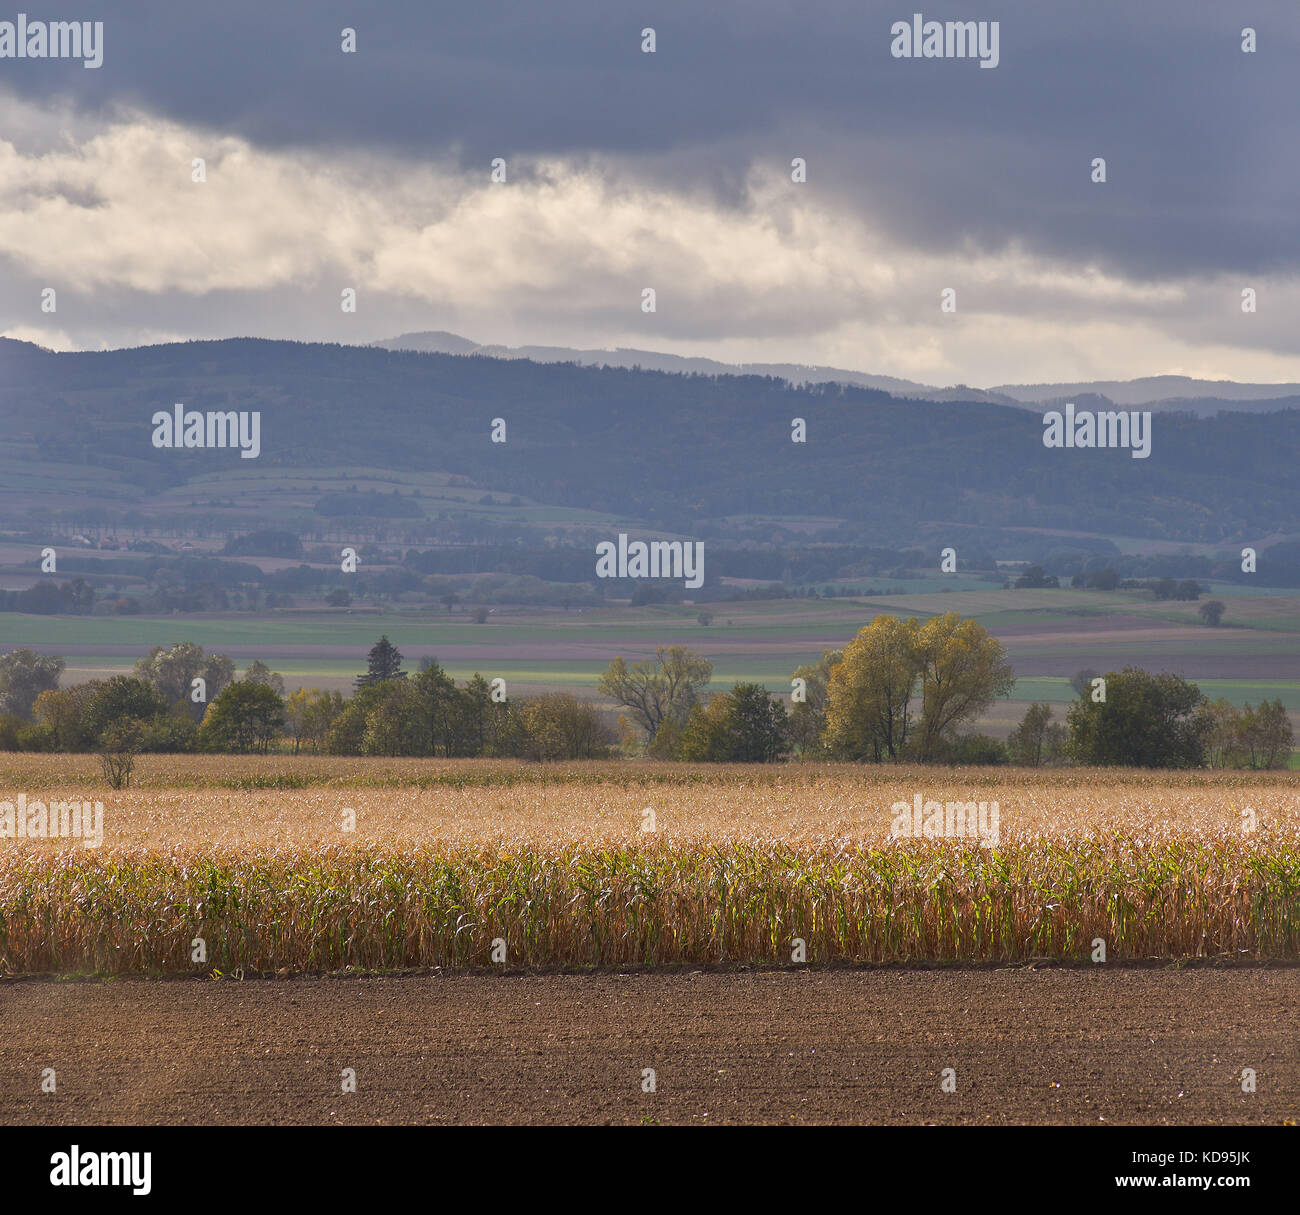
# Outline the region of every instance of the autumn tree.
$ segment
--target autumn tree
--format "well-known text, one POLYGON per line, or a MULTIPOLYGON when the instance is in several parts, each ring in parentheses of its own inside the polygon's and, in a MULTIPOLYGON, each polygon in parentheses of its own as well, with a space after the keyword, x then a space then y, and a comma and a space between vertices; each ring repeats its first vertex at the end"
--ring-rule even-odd
POLYGON ((92 685, 80 684, 64 690, 47 690, 40 693, 34 704, 34 719, 48 732, 53 750, 72 752, 88 750, 94 739, 85 722, 86 706, 93 691, 92 685))
POLYGON ((736 762, 773 762, 781 758, 789 746, 788 715, 783 703, 760 684, 736 682, 728 695, 729 704, 728 725, 730 759, 736 762))
POLYGON ((463 756, 501 756, 514 754, 518 725, 512 706, 508 701, 492 701, 490 682, 476 671, 469 681, 459 691, 455 704, 454 730, 451 754, 463 756))
POLYGON ((236 681, 227 686, 209 706, 198 732, 199 745, 206 750, 266 753, 285 723, 284 702, 272 688, 264 684, 236 681))
MULTIPOLYGON (((721 762, 730 758, 729 734, 730 698, 724 693, 712 696, 706 704, 697 702, 691 709, 684 726, 675 726, 672 736, 673 750, 671 754, 655 756, 663 758, 677 758, 692 762, 721 762)), ((657 735, 656 744, 661 741, 657 735)))
POLYGON ((331 692, 316 688, 300 688, 288 697, 285 708, 285 732, 293 741, 295 755, 305 743, 315 750, 321 746, 333 722, 342 711, 345 703, 342 693, 336 691, 331 692))
POLYGON ((909 706, 919 674, 918 622, 914 617, 904 621, 888 615, 878 615, 844 648, 842 660, 831 668, 827 688, 825 715, 825 737, 830 751, 844 758, 876 761, 898 758, 906 744, 911 720, 909 706))
MULTIPOLYGON (((664 760, 674 760, 682 758, 681 748, 687 725, 695 714, 703 710, 703 706, 697 701, 692 707, 687 716, 687 722, 682 722, 672 715, 664 717, 654 735, 646 744, 645 753, 649 758, 664 760)), ((620 721, 627 720, 620 716, 620 721)))
POLYGON ((366 733, 368 713, 383 700, 389 688, 390 681, 368 683, 358 689, 354 695, 346 701, 342 710, 329 725, 325 740, 326 751, 331 754, 361 754, 362 741, 366 733))
POLYGON ((1213 702, 1206 701, 1197 709, 1197 730, 1203 742, 1205 762, 1212 768, 1242 766, 1241 753, 1241 742, 1242 712, 1221 697, 1213 702))
POLYGON ((420 673, 409 681, 411 688, 411 702, 423 740, 422 754, 449 756, 457 752, 457 738, 460 720, 460 695, 453 680, 435 659, 422 661, 420 673))
POLYGON ((652 741, 666 718, 671 718, 679 724, 684 723, 700 691, 712 679, 713 663, 683 646, 659 647, 654 658, 629 665, 620 655, 604 671, 598 685, 599 691, 625 707, 652 741))
POLYGON ((1286 767, 1294 740, 1293 730, 1287 712, 1279 698, 1271 702, 1262 701, 1256 710, 1247 704, 1244 709, 1239 729, 1240 746, 1248 756, 1252 768, 1270 769, 1286 767))
POLYGON ((613 740, 613 734, 602 722, 595 706, 566 693, 552 693, 526 699, 518 708, 524 733, 523 748, 526 758, 537 760, 570 760, 606 758, 613 740))
POLYGON ((847 758, 878 761, 912 755, 924 762, 939 759, 962 726, 1011 689, 1015 679, 1002 646, 977 623, 950 612, 921 624, 915 617, 905 620, 879 615, 845 647, 843 660, 831 668, 827 693, 825 738, 832 751, 847 758), (912 699, 920 687, 920 712, 913 714, 912 699))
POLYGON ((285 695, 285 683, 282 675, 271 670, 268 665, 258 659, 249 664, 243 675, 243 681, 270 687, 282 699, 285 695))
POLYGON ((507 756, 519 754, 522 748, 523 728, 514 704, 508 700, 493 700, 491 686, 484 676, 476 672, 462 690, 460 704, 459 744, 466 749, 458 753, 491 756, 507 756))
POLYGON ((958 728, 988 708, 994 700, 1011 692, 1015 679, 1002 646, 976 621, 949 612, 927 621, 917 632, 917 650, 921 682, 921 714, 917 734, 918 757, 923 763, 937 756, 944 742, 954 736, 958 728))
POLYGON ((113 722, 129 718, 137 719, 142 725, 166 711, 169 706, 165 697, 146 681, 131 676, 119 675, 103 681, 92 681, 83 716, 83 726, 92 738, 99 738, 113 722))
POLYGON ((396 756, 425 754, 426 739, 416 706, 416 695, 411 680, 393 679, 372 686, 383 691, 366 713, 360 748, 360 754, 371 756, 396 756))
POLYGON ((737 682, 730 691, 713 696, 706 707, 697 703, 691 710, 680 739, 679 756, 685 760, 712 762, 772 762, 781 758, 789 744, 787 712, 781 701, 773 696, 761 684, 737 682))

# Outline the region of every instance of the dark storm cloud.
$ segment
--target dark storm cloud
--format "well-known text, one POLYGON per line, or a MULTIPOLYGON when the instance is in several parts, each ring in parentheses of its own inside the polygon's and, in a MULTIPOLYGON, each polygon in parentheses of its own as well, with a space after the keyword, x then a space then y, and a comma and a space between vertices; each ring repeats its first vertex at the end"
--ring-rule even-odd
POLYGON ((1300 57, 1300 20, 1291 4, 1195 5, 1182 0, 1059 4, 701 3, 697 0, 666 3, 332 3, 230 0, 220 5, 114 5, 92 14, 32 11, 32 19, 92 16, 105 22, 104 67, 0 61, 0 83, 30 97, 65 94, 92 111, 118 102, 244 136, 264 146, 386 150, 417 158, 454 154, 464 166, 486 166, 492 157, 600 154, 630 175, 672 186, 710 189, 721 206, 741 205, 747 165, 807 157, 811 184, 851 204, 892 239, 931 250, 1022 248, 1141 277, 1294 270, 1300 257, 1300 197, 1294 76, 1300 57), (971 60, 895 60, 889 54, 890 24, 919 10, 928 19, 999 20, 1000 65, 989 71, 971 60), (358 29, 359 53, 341 55, 338 36, 345 25, 358 29), (1259 30, 1259 53, 1242 54, 1240 29, 1247 24, 1259 30), (1092 157, 1107 158, 1109 184, 1089 182, 1092 157), (643 26, 657 30, 657 54, 639 51, 643 26))

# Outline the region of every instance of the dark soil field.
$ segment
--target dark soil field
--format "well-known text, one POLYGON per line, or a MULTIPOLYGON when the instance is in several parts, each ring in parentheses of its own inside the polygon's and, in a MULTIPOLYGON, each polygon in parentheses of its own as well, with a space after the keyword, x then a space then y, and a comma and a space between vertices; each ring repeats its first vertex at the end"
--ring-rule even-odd
POLYGON ((1279 1124, 1300 1118, 1300 968, 788 971, 732 973, 348 976, 251 981, 19 981, 0 984, 0 1123, 11 1124, 660 1123, 1080 1124, 1279 1124), (57 1092, 41 1093, 41 1069, 56 1069, 57 1092), (1242 1093, 1243 1068, 1255 1069, 1257 1092, 1242 1093), (342 1073, 355 1069, 356 1092, 342 1092, 342 1073), (941 1091, 946 1068, 955 1071, 955 1093, 941 1091), (654 1069, 654 1092, 643 1091, 645 1069, 654 1069))

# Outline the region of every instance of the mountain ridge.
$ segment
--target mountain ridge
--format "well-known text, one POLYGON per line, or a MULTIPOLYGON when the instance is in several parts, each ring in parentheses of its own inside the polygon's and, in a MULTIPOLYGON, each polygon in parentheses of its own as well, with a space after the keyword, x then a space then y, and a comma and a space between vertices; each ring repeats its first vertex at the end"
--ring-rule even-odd
MULTIPOLYGON (((1067 401, 1085 399, 1097 407, 1145 408, 1207 416, 1220 412, 1274 412, 1300 406, 1300 383, 1254 383, 1225 380, 1203 380, 1177 375, 1148 376, 1134 379, 1003 385, 984 390, 961 385, 942 388, 896 377, 822 365, 781 363, 731 364, 700 356, 682 356, 632 348, 604 350, 537 345, 513 347, 497 344, 483 345, 448 331, 418 331, 357 346, 396 352, 455 355, 544 364, 572 363, 577 365, 718 376, 772 376, 798 387, 808 384, 838 384, 888 393, 897 399, 942 402, 978 402, 1034 410, 1058 408, 1067 401)), ((56 351, 25 340, 0 336, 0 357, 11 374, 16 368, 27 372, 42 365, 41 360, 69 355, 108 354, 115 351, 56 351)), ((195 341, 274 341, 278 339, 226 338, 114 348, 118 350, 147 350, 170 346, 184 347, 195 341)), ((296 345, 340 345, 299 341, 296 345)))
POLYGON ((968 401, 919 403, 878 390, 832 383, 796 387, 774 376, 710 376, 388 350, 371 346, 245 338, 168 344, 114 351, 51 353, 20 341, 0 344, 0 420, 8 442, 0 453, 0 527, 26 532, 37 518, 83 521, 139 515, 179 520, 197 515, 222 532, 245 520, 318 530, 342 492, 360 483, 357 510, 372 504, 371 490, 425 486, 421 534, 485 540, 500 533, 498 521, 475 532, 464 512, 478 503, 496 510, 513 497, 549 508, 531 521, 521 514, 510 530, 544 542, 576 510, 676 534, 768 543, 779 530, 814 528, 807 540, 912 542, 946 518, 987 529, 1031 527, 1226 545, 1268 534, 1300 534, 1294 467, 1300 458, 1300 408, 1215 415, 1160 414, 1150 459, 1133 460, 1128 451, 1046 449, 1041 419, 1023 406, 968 401), (258 412, 261 456, 247 461, 237 451, 154 447, 152 417, 180 402, 189 410, 258 412), (497 418, 509 426, 497 442, 497 418))
POLYGON ((1134 379, 998 385, 984 390, 963 385, 940 387, 897 377, 822 365, 783 363, 753 363, 731 364, 700 356, 682 356, 633 348, 591 349, 538 345, 512 347, 499 344, 482 344, 446 331, 415 331, 369 344, 383 349, 550 362, 571 362, 587 366, 609 366, 718 375, 771 375, 798 385, 809 383, 839 383, 885 391, 900 398, 939 401, 974 401, 1025 407, 1053 407, 1073 397, 1090 396, 1124 407, 1146 405, 1206 414, 1221 409, 1251 409, 1261 402, 1281 402, 1275 408, 1289 408, 1300 395, 1300 383, 1252 383, 1223 380, 1202 380, 1180 375, 1145 376, 1134 379))

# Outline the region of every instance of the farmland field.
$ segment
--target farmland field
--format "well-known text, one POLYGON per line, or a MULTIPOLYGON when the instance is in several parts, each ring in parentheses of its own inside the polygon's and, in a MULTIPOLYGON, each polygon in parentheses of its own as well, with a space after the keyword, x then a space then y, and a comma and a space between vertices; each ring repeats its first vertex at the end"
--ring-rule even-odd
POLYGON ((1086 961, 1100 936, 1112 961, 1164 958, 1300 959, 1300 778, 1290 775, 990 769, 946 770, 799 764, 767 768, 610 762, 547 766, 505 761, 394 761, 308 757, 221 761, 190 757, 144 757, 135 788, 115 793, 98 785, 91 757, 13 756, 2 769, 5 787, 34 801, 101 800, 105 806, 100 846, 36 838, 0 840, 0 966, 7 972, 195 973, 189 942, 202 936, 211 966, 261 971, 492 966, 493 941, 504 942, 504 962, 532 967, 789 964, 793 938, 804 940, 808 963, 1086 961), (936 840, 920 818, 934 807, 970 827, 936 840))
POLYGON ((607 1122, 1274 1123, 1294 1117, 1300 945, 1300 776, 1195 772, 586 763, 142 756, 133 789, 107 790, 91 756, 3 756, 0 797, 103 801, 103 846, 40 839, 0 840, 0 990, 7 1026, 0 1048, 0 1122, 607 1122), (922 800, 998 803, 998 847, 967 840, 891 839, 892 803, 922 800), (57 1102, 33 1092, 28 1076, 51 1065, 61 1078, 57 1102), (356 1101, 338 1103, 339 1067, 363 1077, 356 1101), (962 1079, 958 1097, 939 1097, 939 1071, 952 1067, 962 1079), (1259 1067, 1260 1095, 1243 1098, 1239 1071, 1259 1067), (51 1027, 71 1015, 79 1027, 74 1051, 51 1027), (641 1091, 642 1068, 656 1069, 657 1092, 641 1091))
POLYGON ((461 973, 178 982, 21 982, 4 991, 5 1034, 0 1037, 0 1124, 88 1125, 573 1124, 756 1124, 1274 1126, 1297 1120, 1299 969, 1024 969, 912 969, 489 975, 461 973), (59 1076, 58 1096, 40 1094, 30 1078, 47 1065, 59 1076), (358 1091, 341 1097, 339 1072, 355 1068, 358 1091), (1257 1069, 1258 1092, 1241 1091, 1244 1067, 1257 1069), (945 1068, 955 1072, 956 1092, 940 1090, 945 1068), (645 1068, 656 1071, 655 1092, 642 1088, 645 1068))

